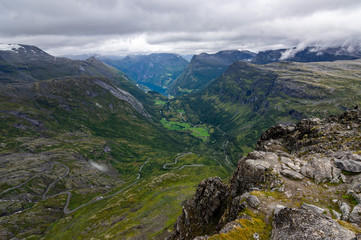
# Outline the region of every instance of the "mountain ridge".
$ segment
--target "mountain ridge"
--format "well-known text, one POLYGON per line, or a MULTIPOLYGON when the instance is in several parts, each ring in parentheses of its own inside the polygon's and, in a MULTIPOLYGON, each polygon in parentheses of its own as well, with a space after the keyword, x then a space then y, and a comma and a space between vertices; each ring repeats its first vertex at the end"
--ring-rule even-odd
POLYGON ((181 74, 170 87, 171 88, 167 91, 171 94, 176 96, 195 91, 198 91, 203 89, 213 80, 219 77, 229 65, 236 61, 241 60, 248 61, 253 58, 256 54, 249 51, 228 50, 224 50, 213 54, 202 53, 198 55, 194 55, 191 61, 181 74))

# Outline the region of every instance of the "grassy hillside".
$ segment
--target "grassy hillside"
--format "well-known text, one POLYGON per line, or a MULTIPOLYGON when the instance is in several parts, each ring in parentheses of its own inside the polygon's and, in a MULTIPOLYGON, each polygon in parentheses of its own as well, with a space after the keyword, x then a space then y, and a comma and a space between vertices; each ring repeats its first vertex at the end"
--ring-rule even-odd
MULTIPOLYGON (((202 140, 184 132, 169 131, 158 122, 156 113, 150 119, 142 115, 142 111, 134 108, 130 103, 119 98, 114 92, 117 88, 117 84, 105 78, 93 77, 67 77, 40 81, 19 85, 0 86, 0 164, 5 167, 1 169, 0 194, 1 200, 0 205, 1 214, 0 221, 3 228, 0 236, 37 239, 41 236, 49 239, 88 238, 110 234, 119 234, 125 237, 140 235, 146 237, 157 235, 172 227, 181 208, 182 201, 189 197, 201 179, 209 176, 220 175, 226 178, 230 173, 230 168, 224 162, 224 156, 219 156, 204 145, 202 140), (66 210, 70 213, 64 213, 63 209, 70 195, 66 210), (103 85, 114 87, 112 92, 103 85)), ((149 112, 159 107, 153 102, 149 112)))
MULTIPOLYGON (((174 107, 186 109, 187 117, 193 124, 203 123, 208 124, 223 131, 229 139, 226 149, 235 163, 241 155, 252 150, 261 133, 274 124, 281 123, 287 124, 305 117, 323 117, 341 112, 361 104, 360 88, 361 60, 353 61, 344 61, 313 63, 304 63, 282 62, 259 66, 242 62, 238 62, 230 66, 224 74, 203 91, 197 94, 193 94, 171 102, 174 107)), ((218 146, 221 146, 223 135, 218 134, 210 137, 215 142, 219 142, 218 146)))
POLYGON ((254 53, 247 51, 229 50, 227 51, 221 51, 217 53, 213 54, 202 53, 198 55, 194 55, 190 63, 184 70, 182 73, 170 87, 168 93, 172 95, 178 96, 195 92, 202 90, 207 86, 215 79, 219 77, 227 68, 231 64, 239 60, 248 60, 252 59, 255 55, 254 53))

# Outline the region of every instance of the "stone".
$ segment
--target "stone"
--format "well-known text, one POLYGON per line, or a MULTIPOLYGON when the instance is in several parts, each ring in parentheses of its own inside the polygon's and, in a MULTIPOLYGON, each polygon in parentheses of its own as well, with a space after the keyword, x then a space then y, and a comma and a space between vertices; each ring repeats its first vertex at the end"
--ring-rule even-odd
POLYGON ((292 163, 292 160, 290 158, 282 156, 280 159, 281 161, 281 163, 287 164, 288 163, 292 163))
POLYGON ((174 236, 175 239, 192 239, 197 236, 202 236, 214 232, 215 228, 226 209, 226 205, 228 198, 228 188, 219 177, 205 179, 198 185, 195 196, 191 199, 186 201, 183 207, 182 215, 178 219, 175 226, 176 230, 174 236))
POLYGON ((356 161, 361 161, 361 156, 357 154, 350 154, 349 157, 349 159, 356 161))
POLYGON ((294 163, 290 158, 286 157, 283 157, 282 155, 281 159, 281 163, 285 164, 288 167, 297 172, 300 172, 301 169, 299 165, 300 165, 300 162, 294 163))
POLYGON ((348 159, 340 160, 338 160, 338 159, 334 161, 335 165, 339 168, 344 171, 356 173, 361 173, 361 162, 348 159))
POLYGON ((349 218, 350 213, 351 209, 349 205, 347 203, 339 201, 338 203, 339 205, 340 210, 342 214, 342 220, 347 221, 349 218))
POLYGON ((359 194, 353 193, 352 195, 358 204, 361 204, 361 194, 359 194))
POLYGON ((238 227, 242 227, 243 226, 239 223, 235 221, 234 221, 227 223, 219 232, 219 233, 223 233, 225 234, 231 232, 234 228, 238 227))
POLYGON ((293 195, 291 191, 287 191, 283 193, 286 195, 287 198, 293 197, 291 196, 293 195))
POLYGON ((359 204, 355 206, 349 216, 349 221, 353 223, 361 223, 361 204, 359 204))
POLYGON ((343 183, 347 183, 347 179, 345 175, 341 173, 340 176, 340 178, 343 183))
POLYGON ((260 204, 260 202, 258 198, 256 197, 258 196, 250 195, 247 199, 247 201, 251 207, 257 209, 260 204))
POLYGON ((342 215, 340 215, 342 214, 334 210, 332 210, 332 213, 335 218, 339 220, 340 220, 342 215))
MULTIPOLYGON (((274 171, 274 169, 270 163, 266 161, 262 160, 258 160, 252 159, 242 158, 239 162, 231 180, 230 194, 232 198, 238 196, 255 188, 264 189, 273 189, 282 186, 282 181, 274 171)), ((269 156, 274 157, 274 155, 267 155, 269 156)))
POLYGON ((325 211, 325 209, 318 207, 314 205, 303 203, 301 207, 302 209, 306 210, 310 210, 314 212, 319 214, 323 214, 325 211))
POLYGON ((333 179, 338 179, 341 172, 340 170, 334 167, 331 163, 330 159, 326 158, 313 158, 313 159, 309 161, 306 165, 301 168, 301 171, 302 175, 312 178, 317 184, 331 181, 333 179))
POLYGON ((281 171, 281 174, 286 177, 292 179, 296 180, 300 180, 304 179, 304 176, 301 174, 297 172, 292 170, 285 169, 281 171))
POLYGON ((228 215, 228 221, 232 221, 236 219, 238 217, 238 213, 242 210, 247 207, 247 203, 243 197, 242 199, 243 194, 242 196, 238 196, 232 199, 232 201, 229 208, 228 215))
POLYGON ((273 227, 272 231, 271 240, 282 240, 297 239, 318 240, 322 239, 337 240, 352 240, 356 238, 356 234, 340 225, 332 219, 322 214, 317 214, 311 211, 308 211, 301 209, 283 208, 275 214, 273 223, 273 227))
POLYGON ((353 176, 350 181, 350 184, 348 188, 349 190, 353 190, 356 194, 361 193, 361 174, 358 175, 354 176, 353 176))
POLYGON ((280 211, 285 208, 287 208, 285 206, 281 205, 276 205, 276 207, 274 209, 274 215, 277 215, 279 212, 280 211))

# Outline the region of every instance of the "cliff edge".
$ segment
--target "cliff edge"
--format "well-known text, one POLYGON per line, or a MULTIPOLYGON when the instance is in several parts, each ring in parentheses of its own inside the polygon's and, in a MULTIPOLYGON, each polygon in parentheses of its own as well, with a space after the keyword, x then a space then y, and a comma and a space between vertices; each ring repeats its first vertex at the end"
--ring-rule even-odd
POLYGON ((177 221, 172 239, 311 239, 361 239, 361 110, 355 109, 336 116, 331 116, 325 119, 312 118, 302 120, 295 125, 276 125, 264 132, 257 144, 256 150, 239 160, 237 167, 228 185, 224 183, 217 177, 204 180, 199 184, 196 194, 193 198, 185 202, 182 214, 177 221))

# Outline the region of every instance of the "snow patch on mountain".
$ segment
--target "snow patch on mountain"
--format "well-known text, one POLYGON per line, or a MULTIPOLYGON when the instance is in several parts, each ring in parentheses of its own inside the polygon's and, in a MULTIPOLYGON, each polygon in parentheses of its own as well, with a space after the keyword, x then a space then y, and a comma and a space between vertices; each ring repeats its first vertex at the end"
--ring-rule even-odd
POLYGON ((24 48, 20 45, 16 44, 8 44, 0 43, 0 51, 11 51, 18 50, 20 48, 24 48))

